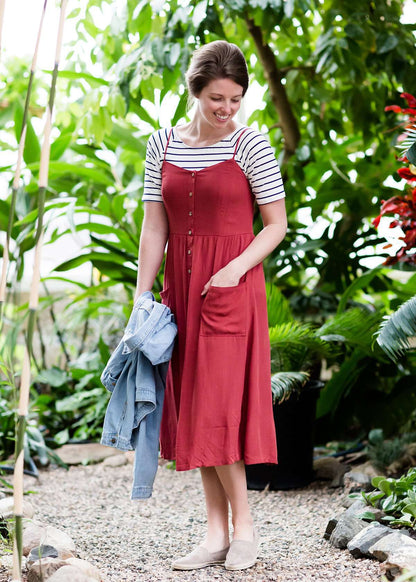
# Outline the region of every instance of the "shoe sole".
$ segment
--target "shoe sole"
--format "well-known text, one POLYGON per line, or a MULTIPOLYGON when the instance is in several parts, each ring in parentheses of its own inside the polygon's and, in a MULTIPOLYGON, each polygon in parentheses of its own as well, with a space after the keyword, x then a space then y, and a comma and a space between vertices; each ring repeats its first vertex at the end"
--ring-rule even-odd
POLYGON ((225 568, 226 570, 235 571, 240 570, 247 569, 255 565, 257 560, 255 560, 244 564, 232 566, 229 566, 225 564, 225 568))
POLYGON ((212 561, 210 562, 193 565, 174 565, 173 564, 172 569, 177 570, 184 570, 188 571, 189 570, 200 569, 211 566, 224 564, 224 560, 219 560, 221 561, 212 561))

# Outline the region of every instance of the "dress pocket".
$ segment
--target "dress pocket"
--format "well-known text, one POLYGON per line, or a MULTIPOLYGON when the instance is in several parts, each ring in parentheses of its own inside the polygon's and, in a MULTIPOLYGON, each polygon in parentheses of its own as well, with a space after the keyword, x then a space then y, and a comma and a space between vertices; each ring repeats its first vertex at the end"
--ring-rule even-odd
POLYGON ((238 336, 245 335, 247 330, 247 318, 246 283, 244 282, 236 286, 230 287, 219 287, 211 286, 203 302, 201 310, 201 323, 200 334, 204 336, 238 336))

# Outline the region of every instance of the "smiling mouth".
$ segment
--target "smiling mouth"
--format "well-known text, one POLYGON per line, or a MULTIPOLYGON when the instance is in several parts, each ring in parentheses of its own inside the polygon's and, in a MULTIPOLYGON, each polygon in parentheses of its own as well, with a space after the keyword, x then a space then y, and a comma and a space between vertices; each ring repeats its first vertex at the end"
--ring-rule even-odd
POLYGON ((219 120, 224 121, 230 118, 230 115, 220 116, 222 115, 216 114, 215 115, 219 120))

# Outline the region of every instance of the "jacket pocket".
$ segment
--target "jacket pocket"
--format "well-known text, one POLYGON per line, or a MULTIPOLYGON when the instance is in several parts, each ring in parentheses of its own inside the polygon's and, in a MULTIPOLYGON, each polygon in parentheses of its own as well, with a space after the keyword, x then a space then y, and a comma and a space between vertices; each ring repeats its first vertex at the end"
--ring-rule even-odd
POLYGON ((203 302, 201 310, 201 321, 200 334, 204 336, 245 335, 247 331, 247 308, 246 295, 247 297, 246 283, 244 282, 236 286, 230 287, 219 287, 211 286, 203 302))

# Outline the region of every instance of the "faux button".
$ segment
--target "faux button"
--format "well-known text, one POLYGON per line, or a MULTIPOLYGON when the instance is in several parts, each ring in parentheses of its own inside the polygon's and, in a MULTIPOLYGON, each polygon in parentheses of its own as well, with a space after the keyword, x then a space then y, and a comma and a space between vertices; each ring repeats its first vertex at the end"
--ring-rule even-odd
POLYGON ((190 274, 191 273, 191 269, 188 269, 188 273, 190 274))
POLYGON ((192 211, 190 211, 189 214, 189 216, 192 216, 192 211))
POLYGON ((188 233, 190 236, 192 234, 192 230, 189 230, 188 233))
POLYGON ((192 254, 191 253, 191 251, 189 248, 188 250, 188 255, 192 254))
POLYGON ((193 192, 189 192, 189 197, 192 197, 193 196, 193 192))

